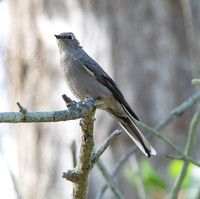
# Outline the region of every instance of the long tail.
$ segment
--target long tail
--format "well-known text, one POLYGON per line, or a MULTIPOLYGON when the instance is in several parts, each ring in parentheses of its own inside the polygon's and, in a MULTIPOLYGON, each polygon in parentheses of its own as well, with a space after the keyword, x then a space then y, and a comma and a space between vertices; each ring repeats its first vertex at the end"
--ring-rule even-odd
POLYGON ((151 157, 151 155, 156 155, 156 151, 155 150, 150 144, 140 131, 139 129, 131 118, 127 117, 126 118, 122 117, 124 118, 120 118, 120 122, 118 119, 119 124, 123 127, 126 132, 139 148, 147 157, 151 157))

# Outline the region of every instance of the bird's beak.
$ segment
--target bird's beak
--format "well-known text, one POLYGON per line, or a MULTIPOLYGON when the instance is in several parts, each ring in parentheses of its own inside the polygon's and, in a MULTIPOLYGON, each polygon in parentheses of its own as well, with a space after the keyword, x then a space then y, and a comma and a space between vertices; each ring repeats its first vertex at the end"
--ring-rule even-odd
POLYGON ((64 37, 61 35, 53 35, 58 39, 62 39, 64 37))

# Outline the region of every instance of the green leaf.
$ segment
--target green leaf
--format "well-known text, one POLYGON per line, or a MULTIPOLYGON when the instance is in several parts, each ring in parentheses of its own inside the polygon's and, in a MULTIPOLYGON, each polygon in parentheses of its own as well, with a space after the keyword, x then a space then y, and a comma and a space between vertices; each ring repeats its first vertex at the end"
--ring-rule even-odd
POLYGON ((166 188, 166 184, 162 178, 161 178, 153 167, 149 162, 150 161, 143 159, 145 160, 142 160, 140 164, 141 174, 144 181, 144 184, 147 189, 149 189, 153 187, 155 188, 155 187, 159 188, 164 189, 166 188))
MULTIPOLYGON (((172 161, 171 161, 168 167, 168 172, 170 176, 174 179, 176 179, 178 176, 182 168, 183 162, 182 160, 174 160, 172 161)), ((188 167, 187 173, 184 180, 183 181, 182 186, 183 188, 187 188, 189 186, 190 180, 191 171, 193 167, 194 166, 190 163, 188 167)))
MULTIPOLYGON (((164 180, 160 177, 153 167, 149 162, 150 161, 143 159, 139 164, 141 175, 145 189, 147 190, 145 191, 149 191, 153 188, 154 190, 155 188, 160 189, 166 189, 166 184, 164 180)), ((137 179, 137 173, 131 169, 125 169, 124 175, 125 173, 125 178, 128 180, 131 185, 135 187, 137 183, 136 181, 137 179)))

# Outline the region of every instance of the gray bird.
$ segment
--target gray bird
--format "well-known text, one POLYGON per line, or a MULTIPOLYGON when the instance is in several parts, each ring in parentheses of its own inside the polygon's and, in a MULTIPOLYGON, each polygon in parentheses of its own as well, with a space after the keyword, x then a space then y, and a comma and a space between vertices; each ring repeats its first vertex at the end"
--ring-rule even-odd
POLYGON ((68 86, 77 99, 84 100, 88 96, 96 100, 98 108, 107 112, 124 128, 126 132, 135 143, 146 156, 156 155, 156 151, 154 149, 149 143, 140 131, 134 122, 133 118, 139 120, 138 118, 129 105, 118 87, 108 74, 84 51, 80 45, 74 34, 70 32, 68 32, 55 35, 58 44, 60 55, 60 63, 68 86))

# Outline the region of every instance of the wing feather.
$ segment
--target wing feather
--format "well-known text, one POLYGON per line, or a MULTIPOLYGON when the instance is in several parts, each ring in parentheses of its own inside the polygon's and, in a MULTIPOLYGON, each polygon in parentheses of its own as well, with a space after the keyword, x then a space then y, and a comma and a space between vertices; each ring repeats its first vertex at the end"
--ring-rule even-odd
POLYGON ((140 120, 139 119, 135 113, 133 111, 126 101, 123 95, 118 87, 115 83, 105 71, 91 58, 90 59, 86 59, 85 57, 83 58, 79 58, 79 61, 90 75, 94 77, 100 82, 108 88, 110 89, 110 90, 116 98, 123 106, 126 110, 125 109, 126 113, 128 111, 131 116, 138 120, 140 120))

